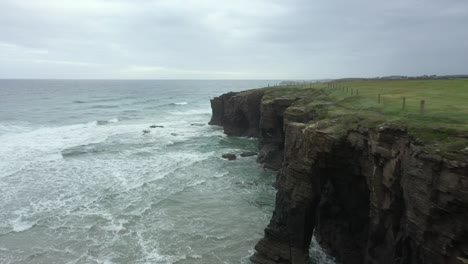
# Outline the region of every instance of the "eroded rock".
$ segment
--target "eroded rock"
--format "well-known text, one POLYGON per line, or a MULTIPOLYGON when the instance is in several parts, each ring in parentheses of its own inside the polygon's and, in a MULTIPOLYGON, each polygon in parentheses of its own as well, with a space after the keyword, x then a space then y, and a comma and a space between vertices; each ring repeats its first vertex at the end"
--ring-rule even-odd
POLYGON ((228 154, 224 154, 223 153, 222 158, 229 160, 235 160, 237 158, 236 154, 230 153, 226 153, 228 154))
POLYGON ((242 157, 249 157, 254 156, 258 154, 257 152, 249 151, 245 151, 247 152, 243 152, 239 155, 242 157))

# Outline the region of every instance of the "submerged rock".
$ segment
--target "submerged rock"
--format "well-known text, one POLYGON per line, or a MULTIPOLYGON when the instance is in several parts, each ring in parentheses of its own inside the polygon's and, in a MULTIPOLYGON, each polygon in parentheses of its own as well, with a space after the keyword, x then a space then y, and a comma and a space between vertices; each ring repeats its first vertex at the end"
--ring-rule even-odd
POLYGON ((239 155, 242 157, 248 157, 257 155, 257 152, 249 151, 245 152, 243 152, 239 155))
POLYGON ((232 153, 227 153, 229 154, 224 154, 223 153, 222 158, 230 160, 234 160, 238 157, 236 155, 232 153))
POLYGON ((164 128, 164 126, 158 125, 151 125, 150 128, 164 128))
POLYGON ((142 132, 143 134, 147 134, 150 133, 150 130, 143 130, 142 132))
POLYGON ((199 123, 192 123, 191 126, 199 126, 197 127, 205 126, 205 124, 199 123))

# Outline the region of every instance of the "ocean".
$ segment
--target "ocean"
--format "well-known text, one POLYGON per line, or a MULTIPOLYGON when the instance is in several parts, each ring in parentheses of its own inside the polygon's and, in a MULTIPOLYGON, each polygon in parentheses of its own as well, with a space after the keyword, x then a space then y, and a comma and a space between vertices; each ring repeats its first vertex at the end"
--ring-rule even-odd
MULTIPOLYGON (((221 154, 257 150, 256 139, 229 137, 225 136, 220 127, 206 125, 211 117, 210 99, 226 92, 267 86, 271 81, 182 81, 159 80, 155 81, 89 80, 0 80, 0 263, 248 263, 255 244, 262 236, 273 211, 275 190, 272 186, 276 173, 260 168, 253 157, 239 158, 232 162, 221 158, 221 154)), ((333 263, 314 242, 312 246, 313 263, 333 263)))

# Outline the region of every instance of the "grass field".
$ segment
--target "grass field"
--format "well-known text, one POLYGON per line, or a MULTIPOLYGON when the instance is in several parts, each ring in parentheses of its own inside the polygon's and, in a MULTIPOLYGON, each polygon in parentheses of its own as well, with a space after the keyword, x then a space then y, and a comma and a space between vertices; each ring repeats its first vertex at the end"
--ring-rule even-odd
POLYGON ((272 98, 281 93, 289 97, 296 95, 305 96, 311 95, 311 99, 304 101, 307 107, 313 108, 321 104, 326 105, 323 109, 321 117, 332 118, 350 126, 358 124, 373 126, 387 122, 398 123, 403 123, 407 125, 411 134, 420 142, 426 146, 436 150, 457 152, 466 150, 468 146, 468 79, 428 79, 406 80, 387 80, 366 79, 362 80, 345 80, 327 83, 321 83, 276 87, 271 90, 272 98), (421 100, 425 100, 425 108, 424 113, 419 112, 421 100), (403 110, 403 97, 407 99, 403 110), (377 101, 380 93, 380 105, 377 101))

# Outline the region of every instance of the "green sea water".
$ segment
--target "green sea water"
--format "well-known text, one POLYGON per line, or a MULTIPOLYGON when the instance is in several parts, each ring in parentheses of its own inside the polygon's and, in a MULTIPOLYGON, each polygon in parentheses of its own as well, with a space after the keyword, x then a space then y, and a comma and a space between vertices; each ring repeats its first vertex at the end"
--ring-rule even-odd
MULTIPOLYGON (((272 186, 276 173, 261 169, 253 157, 228 161, 221 158, 221 154, 257 150, 257 140, 224 136, 221 128, 207 125, 211 115, 209 99, 225 92, 265 86, 270 81, 84 81, 62 80, 0 80, 0 263, 248 263, 255 244, 262 236, 273 210, 275 191, 272 186), (154 125, 163 127, 150 128, 154 125)), ((317 245, 312 245, 313 263, 332 263, 317 245)))

